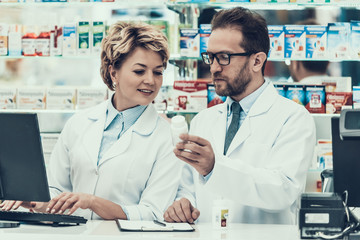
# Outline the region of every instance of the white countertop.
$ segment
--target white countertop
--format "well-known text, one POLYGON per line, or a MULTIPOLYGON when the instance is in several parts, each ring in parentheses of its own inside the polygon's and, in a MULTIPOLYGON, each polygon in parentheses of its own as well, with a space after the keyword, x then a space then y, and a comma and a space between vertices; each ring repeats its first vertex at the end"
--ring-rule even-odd
POLYGON ((114 221, 88 221, 86 225, 59 227, 54 227, 48 226, 23 224, 16 228, 4 228, 0 229, 0 240, 18 240, 22 239, 29 240, 40 240, 44 239, 49 240, 71 240, 94 239, 124 239, 137 240, 149 239, 153 240, 158 239, 202 239, 206 240, 217 239, 246 240, 300 240, 300 235, 296 225, 272 225, 238 224, 233 224, 224 230, 219 230, 213 229, 211 224, 200 224, 194 225, 195 232, 121 232, 114 221))

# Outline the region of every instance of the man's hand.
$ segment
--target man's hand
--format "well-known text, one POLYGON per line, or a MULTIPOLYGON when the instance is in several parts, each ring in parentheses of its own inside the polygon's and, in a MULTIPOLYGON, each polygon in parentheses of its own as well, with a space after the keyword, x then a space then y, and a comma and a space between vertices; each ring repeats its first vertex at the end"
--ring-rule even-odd
POLYGON ((65 212, 65 210, 70 209, 68 213, 70 215, 75 212, 78 208, 85 209, 91 208, 92 203, 93 199, 94 196, 89 194, 81 193, 64 192, 55 197, 51 200, 50 201, 46 210, 47 212, 52 213, 57 213, 61 214, 65 212))
POLYGON ((205 176, 209 174, 213 169, 215 162, 215 155, 210 142, 205 139, 195 136, 187 134, 181 134, 180 139, 184 141, 179 143, 175 146, 174 152, 177 157, 190 165, 196 169, 201 175, 205 176))
POLYGON ((164 220, 168 222, 184 222, 193 223, 200 215, 200 214, 199 210, 193 207, 188 199, 184 198, 181 199, 177 201, 176 201, 165 211, 164 216, 164 220))

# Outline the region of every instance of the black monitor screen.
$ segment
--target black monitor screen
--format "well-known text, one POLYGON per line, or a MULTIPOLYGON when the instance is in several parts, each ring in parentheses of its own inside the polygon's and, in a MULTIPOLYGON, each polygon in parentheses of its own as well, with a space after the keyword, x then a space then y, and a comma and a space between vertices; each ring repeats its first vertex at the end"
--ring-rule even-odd
POLYGON ((353 111, 355 112, 350 111, 348 112, 346 112, 345 121, 345 128, 348 129, 360 129, 360 111, 353 111))
POLYGON ((50 200, 45 167, 43 156, 37 116, 36 114, 18 113, 1 113, 0 116, 0 199, 11 200, 41 201, 45 202, 50 200))
POLYGON ((348 193, 347 205, 353 207, 360 207, 360 177, 359 179, 360 171, 360 138, 346 138, 342 141, 340 137, 339 124, 339 118, 334 116, 331 120, 332 130, 333 161, 334 183, 334 192, 342 195, 346 190, 348 193))

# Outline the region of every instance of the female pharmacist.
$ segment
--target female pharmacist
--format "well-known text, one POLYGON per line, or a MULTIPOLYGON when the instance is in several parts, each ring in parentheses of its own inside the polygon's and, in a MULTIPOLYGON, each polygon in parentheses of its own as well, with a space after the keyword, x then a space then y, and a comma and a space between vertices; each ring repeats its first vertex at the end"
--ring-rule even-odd
POLYGON ((155 218, 162 218, 163 213, 175 197, 180 177, 180 162, 176 159, 173 150, 169 124, 160 117, 151 103, 156 96, 162 84, 163 78, 163 72, 169 58, 169 54, 167 41, 163 34, 151 26, 143 23, 118 23, 111 26, 108 36, 102 41, 101 66, 101 75, 108 88, 116 91, 108 101, 74 115, 66 124, 54 149, 50 160, 49 183, 52 199, 48 203, 11 201, 6 201, 0 206, 4 210, 16 209, 21 205, 32 210, 43 212, 75 214, 90 219, 112 219, 151 220, 155 218))

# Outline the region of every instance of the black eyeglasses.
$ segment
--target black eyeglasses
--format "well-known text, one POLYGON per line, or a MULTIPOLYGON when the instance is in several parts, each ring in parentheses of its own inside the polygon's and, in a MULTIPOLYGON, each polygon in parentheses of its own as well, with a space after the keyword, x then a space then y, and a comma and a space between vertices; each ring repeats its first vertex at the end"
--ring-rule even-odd
POLYGON ((230 64, 230 60, 231 56, 249 56, 253 54, 252 52, 236 53, 231 53, 233 54, 227 53, 216 53, 216 54, 208 52, 203 52, 202 54, 201 52, 202 59, 205 64, 210 65, 213 63, 215 57, 219 65, 225 66, 230 64))

